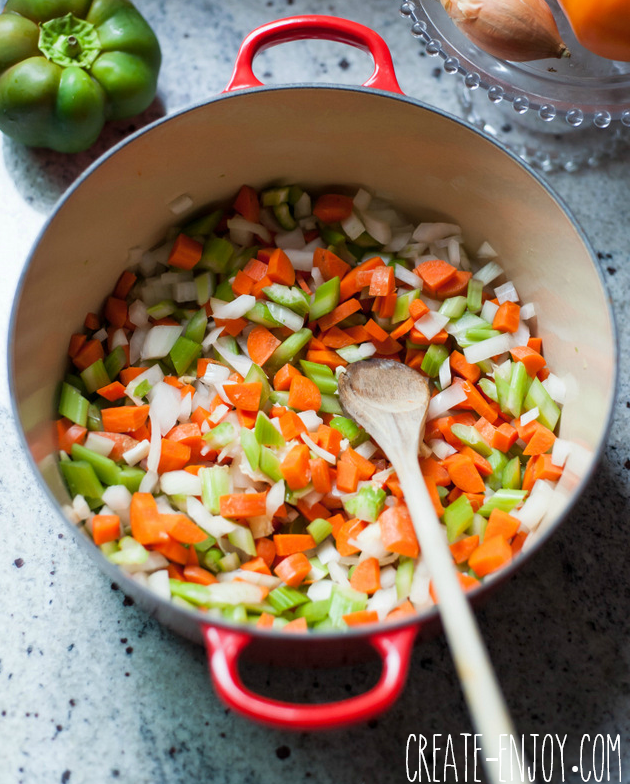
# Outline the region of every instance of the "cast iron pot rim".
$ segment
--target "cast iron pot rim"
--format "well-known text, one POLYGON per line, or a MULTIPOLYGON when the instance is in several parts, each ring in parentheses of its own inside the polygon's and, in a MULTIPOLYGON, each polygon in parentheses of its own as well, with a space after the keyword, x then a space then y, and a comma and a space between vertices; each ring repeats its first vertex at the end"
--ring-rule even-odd
MULTIPOLYGON (((512 576, 557 531, 589 484, 602 457, 612 423, 619 382, 619 335, 607 285, 593 248, 580 224, 566 203, 532 167, 494 138, 483 133, 468 122, 442 109, 406 95, 359 86, 322 83, 297 83, 286 85, 266 85, 219 94, 177 110, 146 125, 115 144, 85 169, 58 199, 36 237, 19 276, 10 316, 8 336, 8 374, 11 406, 19 437, 40 485, 55 509, 80 545, 84 545, 101 569, 129 595, 139 594, 157 608, 148 614, 154 615, 161 609, 175 610, 197 626, 215 626, 226 630, 242 632, 254 637, 288 639, 280 630, 258 628, 252 625, 238 624, 174 605, 133 580, 108 560, 78 528, 65 517, 58 502, 43 477, 29 448, 18 412, 14 384, 14 334, 21 295, 35 253, 61 208, 96 170, 122 149, 166 123, 219 101, 236 99, 252 94, 291 91, 305 89, 322 91, 337 90, 363 93, 378 99, 401 101, 441 117, 465 128, 496 148, 528 173, 551 197, 570 220, 588 251, 608 301, 608 313, 611 325, 614 359, 612 392, 608 411, 591 466, 580 482, 580 490, 574 494, 563 512, 526 552, 519 554, 511 564, 470 592, 472 603, 483 600, 489 592, 512 576)), ((291 636, 291 642, 299 643, 315 638, 321 641, 369 637, 395 631, 407 626, 429 624, 435 621, 439 613, 438 606, 393 623, 383 623, 333 632, 325 631, 291 636)))

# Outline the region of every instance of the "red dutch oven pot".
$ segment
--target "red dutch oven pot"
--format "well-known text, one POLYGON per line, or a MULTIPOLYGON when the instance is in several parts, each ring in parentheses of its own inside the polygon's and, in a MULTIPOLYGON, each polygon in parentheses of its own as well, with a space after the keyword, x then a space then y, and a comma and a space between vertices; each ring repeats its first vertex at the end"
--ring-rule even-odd
MULTIPOLYGON (((616 347, 613 322, 604 288, 588 242, 563 205, 535 173, 501 147, 466 124, 401 94, 389 51, 382 38, 366 27, 336 17, 306 16, 274 21, 252 32, 242 44, 229 85, 222 95, 158 121, 119 144, 87 170, 65 194, 36 241, 21 280, 11 321, 10 377, 16 416, 39 477, 59 510, 70 500, 58 472, 53 422, 55 393, 65 367, 68 336, 83 322, 84 313, 100 309, 103 296, 127 265, 130 247, 151 248, 176 221, 167 205, 187 193, 195 208, 231 199, 244 182, 258 188, 288 181, 315 189, 337 185, 352 189, 362 185, 388 198, 411 217, 427 220, 442 216, 460 224, 472 249, 489 238, 524 302, 534 301, 548 361, 554 372, 570 379, 578 393, 565 404, 560 435, 577 443, 577 456, 532 544, 500 577, 505 578, 536 550, 566 514, 591 475, 604 443, 613 405, 616 374, 616 347), (372 55, 375 71, 362 87, 315 85, 265 87, 251 69, 256 53, 269 46, 304 38, 322 38, 356 46, 372 55)), ((147 611, 179 634, 206 644, 213 683, 222 700, 241 715, 272 726, 302 731, 338 727, 369 719, 391 706, 404 686, 414 639, 434 633, 439 626, 436 610, 399 623, 337 633, 287 635, 230 623, 170 605, 133 581, 108 562, 86 536, 77 537, 100 567, 147 611), (293 704, 267 699, 244 687, 237 668, 242 653, 256 660, 304 666, 341 665, 364 658, 367 648, 382 659, 382 675, 376 686, 364 694, 330 704, 293 704)), ((478 601, 489 588, 481 587, 473 598, 478 601)))

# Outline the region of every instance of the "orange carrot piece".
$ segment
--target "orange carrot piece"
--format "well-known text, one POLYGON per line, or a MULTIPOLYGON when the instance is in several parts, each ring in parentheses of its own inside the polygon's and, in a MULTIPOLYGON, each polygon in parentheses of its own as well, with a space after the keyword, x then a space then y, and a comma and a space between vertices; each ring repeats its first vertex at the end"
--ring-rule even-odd
POLYGON ((480 493, 484 492, 485 488, 484 482, 472 459, 466 455, 453 455, 449 460, 446 466, 451 479, 456 486, 465 492, 480 493))
POLYGON ((296 444, 288 453, 280 465, 280 470, 288 486, 292 490, 296 490, 304 488, 309 484, 310 478, 310 456, 308 446, 301 444, 296 444))
POLYGON ((256 539, 255 542, 257 556, 262 558, 266 565, 270 568, 274 561, 276 556, 276 549, 272 538, 263 537, 262 538, 256 539))
POLYGON ((290 385, 288 403, 291 408, 301 411, 313 410, 318 411, 321 405, 321 392, 313 381, 304 376, 299 375, 292 378, 290 385))
POLYGON ((128 308, 125 300, 112 297, 108 297, 104 307, 104 318, 110 323, 112 327, 119 328, 123 327, 127 321, 128 313, 128 308))
POLYGON ((508 300, 500 305, 494 317, 492 324, 493 329, 499 330, 503 332, 513 333, 517 331, 520 321, 520 306, 516 303, 508 300))
POLYGON ((321 342, 325 347, 334 349, 343 348, 351 345, 355 345, 358 341, 345 330, 341 330, 338 326, 334 326, 321 336, 321 342))
POLYGON ((138 367, 126 367, 120 371, 119 377, 122 384, 126 386, 139 375, 146 371, 146 368, 138 367))
POLYGON ((191 447, 179 441, 173 441, 167 438, 162 438, 160 457, 157 472, 160 474, 171 471, 183 469, 188 463, 191 457, 191 447))
POLYGON ((367 523, 356 518, 353 518, 343 523, 338 529, 336 535, 333 528, 333 535, 336 541, 337 549, 341 556, 344 557, 358 553, 360 549, 350 542, 351 539, 355 540, 362 530, 367 527, 367 523))
POLYGON ((327 425, 323 424, 319 426, 316 436, 317 443, 321 448, 335 456, 338 456, 342 439, 341 433, 337 430, 327 425))
POLYGON ((369 319, 365 325, 365 329, 369 334, 371 338, 377 341, 382 342, 386 340, 389 336, 387 332, 381 327, 372 319, 369 319))
POLYGON ((346 328, 344 331, 349 337, 353 339, 355 343, 360 343, 370 341, 371 337, 363 325, 355 325, 355 326, 346 328))
POLYGON ((105 354, 101 342, 95 339, 92 339, 85 342, 77 353, 72 359, 73 363, 80 371, 84 370, 99 359, 104 359, 105 354))
POLYGON ((527 443, 526 447, 523 451, 523 455, 541 455, 547 452, 553 447, 556 437, 552 431, 541 423, 535 420, 535 429, 533 434, 527 443))
POLYGON ((342 618, 347 626, 351 627, 368 624, 377 623, 379 619, 378 614, 375 610, 359 610, 343 615, 342 618))
POLYGON ((379 266, 373 270, 369 286, 369 296, 385 296, 392 293, 395 288, 394 268, 390 266, 379 266))
POLYGON ((350 578, 350 584, 353 589, 357 591, 369 594, 372 594, 381 588, 380 577, 380 565, 378 559, 374 557, 370 557, 358 563, 354 569, 350 578))
MULTIPOLYGON (((460 451, 460 455, 469 456, 481 476, 490 476, 493 472, 493 468, 489 461, 470 447, 464 446, 460 451)), ((449 458, 445 458, 444 465, 446 465, 449 458)))
POLYGON ((417 558, 419 554, 419 546, 414 527, 407 507, 403 502, 395 506, 387 507, 379 516, 378 520, 381 531, 381 536, 384 547, 391 552, 398 553, 413 558, 417 558))
POLYGON ((114 288, 113 295, 117 299, 125 300, 131 290, 137 279, 136 275, 126 269, 120 276, 114 288))
POLYGON ((537 478, 536 473, 536 468, 538 463, 542 458, 542 456, 533 455, 529 460, 525 468, 521 485, 521 488, 529 492, 532 488, 537 478))
POLYGON ((448 472, 444 466, 439 463, 434 457, 430 456, 420 461, 420 467, 424 478, 431 478, 439 486, 447 487, 451 482, 448 472))
POLYGON ((293 286, 295 282, 295 270, 287 254, 280 248, 276 248, 271 255, 268 264, 268 276, 273 282, 289 286, 293 286))
POLYGON ((357 467, 354 463, 347 461, 340 461, 337 466, 337 472, 336 483, 339 490, 346 493, 355 492, 357 488, 359 479, 359 472, 357 467))
POLYGON ((171 250, 167 263, 170 266, 186 270, 191 270, 200 260, 202 255, 203 247, 201 243, 185 234, 180 233, 177 237, 171 250))
POLYGON ((497 413, 474 385, 468 381, 464 381, 462 387, 466 395, 468 402, 474 411, 481 417, 487 419, 490 424, 494 424, 499 418, 497 413))
POLYGON ((393 622, 404 619, 417 614, 413 604, 407 599, 400 605, 389 612, 384 620, 393 622))
POLYGON ((303 552, 295 552, 287 556, 274 567, 275 574, 287 585, 291 587, 296 587, 301 584, 311 569, 311 565, 308 559, 303 552))
POLYGON ((395 310, 397 298, 395 291, 393 291, 380 298, 379 315, 383 318, 391 318, 393 315, 395 310))
POLYGON ((160 553, 170 561, 183 567, 188 566, 189 554, 188 548, 176 541, 167 534, 166 540, 153 544, 148 544, 146 548, 160 553))
POLYGON ((433 297, 436 293, 437 289, 444 285, 455 276, 457 272, 457 268, 445 261, 436 259, 423 262, 416 267, 414 271, 423 281, 423 291, 433 297))
POLYGON ((414 324, 414 319, 410 317, 404 321, 399 324, 390 334, 390 338, 397 340, 405 335, 413 328, 414 324))
POLYGON ((221 516, 229 518, 243 518, 259 516, 266 514, 266 500, 267 492, 260 492, 256 493, 239 493, 226 495, 220 497, 220 512, 221 516))
POLYGON ((437 288, 435 293, 438 300, 443 300, 452 297, 466 295, 469 281, 472 277, 472 273, 468 271, 458 269, 453 277, 443 285, 437 288))
POLYGON ((308 350, 306 358, 309 361, 315 362, 319 364, 325 365, 332 369, 333 371, 339 366, 345 367, 348 363, 334 351, 330 350, 308 350))
POLYGON ((143 405, 139 406, 125 406, 102 409, 101 413, 104 430, 119 433, 124 433, 136 430, 146 423, 149 412, 149 405, 143 405))
POLYGON ((472 535, 455 542, 449 546, 453 557, 456 564, 460 564, 466 562, 471 554, 477 547, 479 543, 479 535, 472 535))
POLYGON ((350 270, 341 281, 340 288, 340 300, 342 302, 361 290, 361 286, 357 285, 357 276, 360 271, 374 269, 380 266, 384 266, 384 262, 380 256, 374 256, 350 270))
POLYGON ((186 565, 183 570, 183 575, 185 581, 202 585, 209 585, 218 582, 217 578, 212 573, 206 569, 197 565, 186 565))
POLYGON ((329 493, 332 489, 332 485, 328 463, 322 458, 318 457, 310 460, 311 479, 315 491, 325 494, 329 493))
POLYGON ((280 429, 285 440, 290 441, 298 437, 300 433, 307 432, 307 429, 302 420, 294 411, 286 411, 279 419, 280 429))
POLYGON ((292 379, 303 375, 295 367, 287 363, 278 370, 274 376, 273 383, 274 389, 277 391, 289 391, 292 379))
POLYGON ((223 326, 223 330, 222 335, 229 335, 234 337, 241 333, 248 324, 247 319, 240 317, 242 318, 230 319, 215 319, 216 326, 223 326))
POLYGON ((132 537, 144 545, 168 541, 167 527, 163 516, 159 514, 158 508, 153 494, 136 492, 132 496, 129 513, 132 537))
POLYGON ((56 421, 57 432, 59 449, 69 453, 71 452, 72 446, 75 443, 83 444, 87 434, 87 428, 71 422, 66 418, 61 418, 56 421))
POLYGON ((344 301, 331 312, 321 317, 318 321, 319 328, 324 332, 342 321, 349 316, 361 309, 360 302, 355 298, 344 301))
POLYGON ((262 366, 266 362, 280 344, 282 342, 277 338, 265 327, 261 325, 256 325, 249 334, 247 340, 247 347, 250 357, 255 364, 262 366))
POLYGON ((349 217, 352 213, 353 207, 353 201, 351 197, 339 194, 323 194, 317 199, 313 209, 313 214, 324 223, 334 223, 342 221, 349 217))
POLYGON ((84 327, 91 331, 95 331, 99 329, 100 325, 100 320, 97 314, 91 312, 86 315, 84 322, 84 327))
POLYGON ((503 566, 511 561, 512 557, 512 552, 510 546, 503 536, 499 535, 491 538, 485 538, 484 540, 469 557, 468 562, 471 569, 478 575, 482 577, 496 571, 503 566))
POLYGON ((418 298, 414 300, 410 303, 409 308, 410 316, 416 321, 421 318, 429 312, 429 308, 424 301, 418 298))
POLYGON ((308 625, 305 617, 298 617, 287 623, 281 627, 280 631, 285 634, 302 633, 308 631, 308 625))
POLYGON ((82 333, 72 333, 69 343, 68 352, 69 358, 74 358, 78 353, 87 340, 87 336, 82 333))
POLYGON ((250 560, 241 564, 240 568, 244 570, 253 572, 261 574, 265 574, 270 575, 271 571, 269 567, 265 561, 260 555, 250 560))
POLYGON ((255 282, 250 276, 246 274, 243 270, 239 270, 236 274, 232 283, 232 290, 237 296, 250 294, 255 282))
POLYGON ((491 447, 505 453, 511 448, 518 438, 518 432, 509 423, 505 422, 495 429, 490 442, 491 447))
POLYGON ((527 537, 527 534, 523 531, 519 531, 514 537, 510 545, 513 558, 520 552, 527 537))
POLYGON ((535 466, 535 479, 545 479, 551 481, 558 481, 562 475, 563 471, 562 467, 552 464, 552 454, 541 454, 535 466))
POLYGON ((260 215, 260 204, 256 190, 252 187, 247 185, 242 185, 233 204, 233 209, 245 218, 245 219, 254 223, 258 223, 260 215))
POLYGON ((267 264, 255 258, 251 258, 247 263, 243 269, 243 272, 254 280, 254 282, 259 282, 264 279, 267 275, 268 268, 267 264))
POLYGON ((469 363, 461 352, 455 350, 451 352, 449 360, 452 370, 460 376, 473 384, 477 382, 481 375, 481 369, 475 364, 469 363))
POLYGON ((316 545, 315 541, 310 534, 275 534, 273 538, 277 556, 288 556, 297 553, 301 553, 314 548, 316 545))
POLYGON ((195 544, 204 541, 208 538, 208 534, 184 514, 168 514, 164 515, 167 522, 169 535, 178 542, 182 544, 195 544))
POLYGON ((511 539, 517 532, 521 522, 515 517, 500 509, 494 508, 490 514, 484 535, 484 539, 490 539, 496 536, 501 536, 507 540, 511 539))
POLYGON ((119 515, 113 514, 96 514, 92 519, 92 536, 95 544, 99 546, 108 542, 117 540, 121 535, 120 519, 119 515))
POLYGON ((246 411, 255 412, 259 410, 262 391, 262 382, 249 382, 247 383, 225 384, 224 389, 226 395, 234 407, 246 411))
POLYGON ((541 355, 541 354, 530 347, 524 346, 520 346, 509 350, 514 361, 519 361, 523 363, 528 374, 532 378, 541 370, 545 367, 546 363, 545 359, 541 355))
POLYGON ((527 342, 527 347, 532 349, 538 353, 542 355, 542 338, 530 336, 527 342))
POLYGON ((106 399, 111 402, 121 399, 125 397, 125 387, 119 381, 115 381, 107 385, 98 389, 97 393, 106 399))
POLYGON ((376 471, 375 465, 355 451, 352 447, 348 447, 343 453, 340 459, 341 462, 349 462, 355 465, 358 471, 359 480, 369 480, 376 471))
POLYGON ((335 277, 343 278, 350 269, 350 265, 348 264, 330 250, 323 248, 315 248, 313 256, 313 266, 319 268, 325 281, 327 281, 335 277))

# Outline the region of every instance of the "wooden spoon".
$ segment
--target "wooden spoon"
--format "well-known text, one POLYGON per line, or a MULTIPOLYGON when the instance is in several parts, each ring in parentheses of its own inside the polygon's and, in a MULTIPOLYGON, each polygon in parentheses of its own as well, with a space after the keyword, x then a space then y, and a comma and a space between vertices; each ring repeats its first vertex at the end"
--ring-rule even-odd
MULTIPOLYGON (((445 632, 473 721, 477 731, 481 735, 484 762, 497 762, 494 766, 485 765, 491 782, 509 781, 499 776, 500 735, 517 737, 471 608, 460 587, 443 528, 436 515, 419 467, 418 455, 425 424, 430 397, 427 379, 402 363, 386 359, 373 359, 350 364, 339 378, 339 399, 344 410, 372 436, 388 457, 396 472, 411 516, 424 559, 439 599, 438 605, 445 632)), ((510 747, 510 738, 506 737, 503 743, 504 752, 510 747)))

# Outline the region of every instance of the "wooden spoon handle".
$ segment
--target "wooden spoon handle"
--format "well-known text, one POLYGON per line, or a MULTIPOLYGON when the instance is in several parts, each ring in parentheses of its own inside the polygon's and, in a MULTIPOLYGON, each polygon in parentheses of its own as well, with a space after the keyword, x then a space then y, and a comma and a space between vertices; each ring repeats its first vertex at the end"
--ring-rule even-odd
MULTIPOLYGON (((484 760, 496 764, 485 765, 490 782, 508 781, 499 777, 500 735, 516 737, 508 711, 473 613, 457 579, 451 554, 414 455, 409 456, 389 454, 396 470, 429 572, 439 599, 439 608, 443 625, 473 722, 481 738, 484 760)), ((504 749, 510 746, 509 737, 504 739, 504 749)), ((525 781, 519 777, 513 781, 525 781)))

